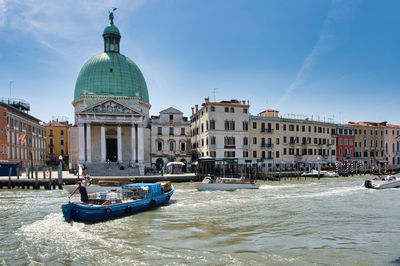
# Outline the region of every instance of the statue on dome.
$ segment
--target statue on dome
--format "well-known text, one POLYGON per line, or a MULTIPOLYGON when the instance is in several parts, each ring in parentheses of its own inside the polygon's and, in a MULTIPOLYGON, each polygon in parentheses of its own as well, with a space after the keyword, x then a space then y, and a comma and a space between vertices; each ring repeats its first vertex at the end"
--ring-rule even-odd
POLYGON ((113 22, 114 17, 113 12, 118 9, 114 7, 113 9, 112 7, 112 11, 108 10, 109 14, 110 25, 111 25, 115 24, 113 22))

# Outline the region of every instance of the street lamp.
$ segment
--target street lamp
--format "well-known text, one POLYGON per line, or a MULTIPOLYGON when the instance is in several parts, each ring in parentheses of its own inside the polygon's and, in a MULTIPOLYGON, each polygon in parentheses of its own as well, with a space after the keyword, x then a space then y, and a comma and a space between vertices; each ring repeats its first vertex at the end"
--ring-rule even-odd
POLYGON ((317 157, 318 167, 318 178, 320 178, 321 167, 320 164, 321 157, 319 156, 317 157))
POLYGON ((63 157, 61 154, 59 157, 59 176, 58 174, 59 180, 59 185, 62 184, 62 161, 63 157))

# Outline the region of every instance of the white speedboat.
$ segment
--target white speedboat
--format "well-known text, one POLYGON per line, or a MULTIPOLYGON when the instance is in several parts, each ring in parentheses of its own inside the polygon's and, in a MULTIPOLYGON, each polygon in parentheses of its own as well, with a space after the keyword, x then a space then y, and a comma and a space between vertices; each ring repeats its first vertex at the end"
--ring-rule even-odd
POLYGON ((210 177, 205 177, 203 181, 201 182, 196 182, 192 183, 195 188, 200 191, 214 191, 218 190, 229 191, 233 191, 239 189, 257 189, 259 188, 259 184, 257 184, 252 181, 248 181, 243 178, 218 178, 214 179, 210 177))
POLYGON ((337 177, 339 176, 337 172, 331 171, 320 171, 320 173, 318 176, 318 171, 316 170, 311 170, 311 171, 307 173, 305 171, 302 175, 301 173, 301 176, 306 177, 337 177))
POLYGON ((337 172, 331 171, 322 171, 323 173, 323 177, 339 177, 339 174, 337 172))
POLYGON ((396 188, 399 188, 400 186, 400 179, 392 175, 390 175, 385 178, 375 178, 371 180, 365 180, 363 186, 367 188, 376 189, 396 188))

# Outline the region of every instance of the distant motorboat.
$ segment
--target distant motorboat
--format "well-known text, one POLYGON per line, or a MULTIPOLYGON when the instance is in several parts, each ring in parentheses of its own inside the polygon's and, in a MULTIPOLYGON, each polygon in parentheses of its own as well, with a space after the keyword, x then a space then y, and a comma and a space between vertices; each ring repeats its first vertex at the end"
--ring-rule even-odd
POLYGON ((374 189, 378 189, 395 188, 399 188, 400 186, 400 179, 392 175, 390 175, 384 178, 376 178, 369 180, 365 180, 363 184, 364 187, 374 189))
POLYGON ((300 176, 307 177, 339 177, 339 174, 337 172, 331 171, 320 171, 319 175, 317 170, 312 170, 309 172, 305 172, 300 176))
POLYGON ((257 184, 253 181, 249 181, 243 178, 217 178, 215 179, 211 177, 208 176, 204 178, 202 182, 196 182, 192 183, 195 188, 200 191, 214 191, 218 190, 223 191, 233 191, 239 189, 257 189, 259 188, 259 184, 257 184))

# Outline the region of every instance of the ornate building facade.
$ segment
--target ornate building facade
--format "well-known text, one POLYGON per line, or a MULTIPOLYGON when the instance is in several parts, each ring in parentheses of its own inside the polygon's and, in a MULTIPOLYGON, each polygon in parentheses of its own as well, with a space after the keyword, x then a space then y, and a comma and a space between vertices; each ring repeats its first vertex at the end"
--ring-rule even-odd
POLYGON ((191 160, 190 139, 190 122, 187 117, 184 117, 182 112, 172 107, 160 111, 159 116, 151 116, 151 151, 152 163, 156 168, 158 170, 169 162, 179 161, 185 164, 183 170, 188 169, 188 164, 191 160))
POLYGON ((28 114, 30 107, 28 103, 22 100, 16 99, 10 99, 7 101, 0 102, 1 117, 1 127, 0 148, 1 154, 0 158, 2 162, 22 163, 23 168, 33 165, 44 165, 46 158, 46 140, 45 129, 40 120, 28 114))
POLYGON ((77 126, 78 154, 78 160, 81 165, 85 164, 89 167, 99 168, 95 164, 108 162, 130 162, 138 165, 139 172, 137 174, 143 175, 145 166, 150 166, 149 109, 151 108, 146 83, 140 70, 134 62, 120 53, 120 42, 121 36, 118 28, 114 25, 112 12, 110 18, 110 25, 106 27, 103 33, 104 45, 104 52, 97 55, 88 60, 81 69, 76 82, 73 105, 75 110, 75 122, 77 126))

